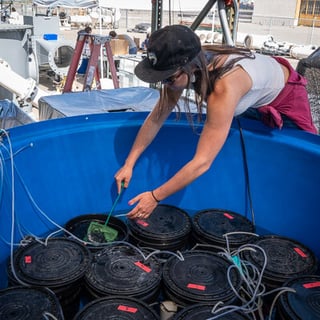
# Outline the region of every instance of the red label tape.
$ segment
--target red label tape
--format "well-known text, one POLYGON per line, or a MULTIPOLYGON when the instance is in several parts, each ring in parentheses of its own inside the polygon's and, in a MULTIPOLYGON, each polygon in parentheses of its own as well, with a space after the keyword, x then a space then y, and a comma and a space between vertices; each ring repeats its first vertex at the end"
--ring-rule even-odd
POLYGON ((122 311, 130 313, 135 313, 139 310, 136 308, 130 307, 122 305, 119 305, 117 309, 120 311, 122 311))
POLYGON ((224 213, 224 216, 229 219, 232 220, 235 218, 230 214, 228 213, 224 213))
POLYGON ((306 258, 307 256, 301 249, 296 247, 296 248, 293 249, 301 256, 301 257, 306 258))
POLYGON ((138 218, 137 223, 144 227, 148 227, 149 225, 146 221, 139 219, 138 218))
POLYGON ((203 291, 207 288, 205 286, 201 285, 200 285, 189 283, 187 286, 187 288, 199 290, 203 291))
POLYGON ((311 283, 307 283, 302 286, 307 289, 313 288, 320 287, 320 282, 315 282, 311 283))
POLYGON ((148 273, 151 272, 151 268, 150 268, 147 266, 138 261, 137 262, 133 263, 144 271, 148 273))

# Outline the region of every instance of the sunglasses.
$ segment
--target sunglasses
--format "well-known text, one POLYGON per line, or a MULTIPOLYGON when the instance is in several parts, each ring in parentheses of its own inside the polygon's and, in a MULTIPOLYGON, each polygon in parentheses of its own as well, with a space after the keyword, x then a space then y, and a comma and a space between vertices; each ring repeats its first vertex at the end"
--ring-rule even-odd
POLYGON ((177 79, 178 78, 182 75, 183 71, 181 71, 171 76, 170 77, 163 80, 162 79, 162 84, 173 85, 174 83, 177 79))

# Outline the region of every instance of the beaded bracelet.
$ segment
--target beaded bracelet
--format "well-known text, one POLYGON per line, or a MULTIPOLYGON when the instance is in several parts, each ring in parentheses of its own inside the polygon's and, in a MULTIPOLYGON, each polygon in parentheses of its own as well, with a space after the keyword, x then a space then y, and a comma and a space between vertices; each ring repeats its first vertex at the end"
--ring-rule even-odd
POLYGON ((152 190, 151 193, 151 194, 155 201, 158 203, 161 201, 157 199, 154 194, 152 190))

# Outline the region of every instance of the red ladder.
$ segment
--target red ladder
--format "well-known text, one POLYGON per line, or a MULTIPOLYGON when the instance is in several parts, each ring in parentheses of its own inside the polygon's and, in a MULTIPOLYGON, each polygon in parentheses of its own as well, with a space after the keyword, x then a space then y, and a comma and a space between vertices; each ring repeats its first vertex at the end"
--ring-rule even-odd
POLYGON ((96 81, 96 85, 97 89, 101 89, 100 77, 98 63, 102 45, 105 48, 110 71, 114 86, 114 88, 119 88, 119 83, 116 68, 114 63, 113 56, 110 44, 111 37, 107 36, 93 35, 85 33, 79 33, 78 36, 74 52, 70 66, 68 72, 63 90, 63 93, 67 92, 71 92, 76 73, 78 68, 84 45, 88 41, 90 41, 90 47, 91 53, 86 71, 84 78, 83 91, 87 91, 91 90, 92 85, 94 78, 96 81))

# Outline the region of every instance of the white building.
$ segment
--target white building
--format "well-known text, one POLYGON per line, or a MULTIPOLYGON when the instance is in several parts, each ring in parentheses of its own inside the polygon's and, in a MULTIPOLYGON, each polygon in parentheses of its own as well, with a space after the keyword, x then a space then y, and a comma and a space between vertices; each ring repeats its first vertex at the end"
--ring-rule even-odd
POLYGON ((320 26, 320 0, 255 0, 254 5, 254 12, 252 18, 253 23, 265 24, 270 23, 270 17, 275 18, 271 23, 275 24, 293 26, 301 25, 312 26, 320 26))

